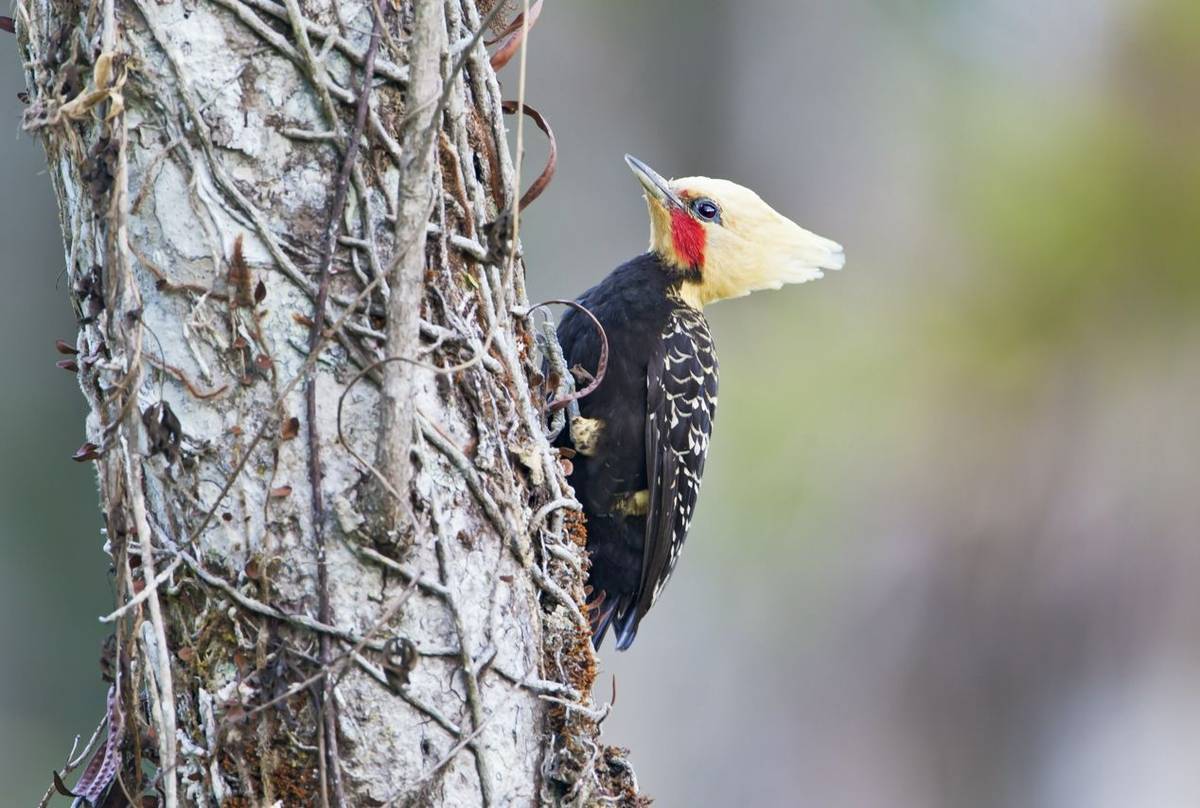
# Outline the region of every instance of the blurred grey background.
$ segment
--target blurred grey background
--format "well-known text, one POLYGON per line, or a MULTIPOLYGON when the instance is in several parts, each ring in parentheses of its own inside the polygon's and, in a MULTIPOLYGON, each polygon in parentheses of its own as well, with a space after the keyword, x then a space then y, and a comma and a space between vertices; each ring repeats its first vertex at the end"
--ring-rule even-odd
MULTIPOLYGON (((561 156, 556 180, 523 221, 531 298, 575 295, 646 245, 645 208, 620 156, 631 151, 666 175, 709 174, 748 184, 789 217, 846 245, 848 268, 819 282, 716 305, 708 313, 722 355, 721 407, 696 523, 676 577, 627 654, 604 653, 598 697, 608 699, 611 672, 618 680, 618 705, 604 727, 607 741, 631 747, 642 787, 663 806, 876 806, 924 808, 1192 808, 1200 804, 1200 489, 1200 320, 1200 5, 1193 0, 844 0, 836 3, 793 0, 550 0, 530 41, 528 98, 555 126, 561 156)), ((82 439, 81 400, 71 375, 54 369, 53 339, 74 334, 67 297, 56 281, 64 261, 40 149, 19 133, 19 71, 13 41, 1 39, 0 109, 10 123, 0 147, 0 232, 7 264, 0 304, 0 415, 6 425, 0 491, 0 773, 6 804, 29 804, 67 752, 72 734, 91 732, 103 696, 96 661, 110 595, 90 469, 67 459, 82 439)), ((528 128, 528 176, 545 156, 540 134, 528 128)), ((516 97, 515 62, 503 75, 507 96, 516 97)))

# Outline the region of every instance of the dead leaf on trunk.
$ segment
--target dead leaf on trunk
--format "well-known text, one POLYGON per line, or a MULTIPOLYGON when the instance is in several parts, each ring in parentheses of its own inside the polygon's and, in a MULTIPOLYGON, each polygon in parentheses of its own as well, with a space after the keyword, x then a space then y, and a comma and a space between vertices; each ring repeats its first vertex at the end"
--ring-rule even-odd
POLYGON ((102 456, 97 445, 90 442, 85 442, 76 451, 71 458, 77 462, 86 462, 98 459, 102 456))
POLYGON ((298 417, 293 416, 284 421, 282 426, 280 435, 281 439, 287 441, 296 438, 299 432, 300 422, 298 417))

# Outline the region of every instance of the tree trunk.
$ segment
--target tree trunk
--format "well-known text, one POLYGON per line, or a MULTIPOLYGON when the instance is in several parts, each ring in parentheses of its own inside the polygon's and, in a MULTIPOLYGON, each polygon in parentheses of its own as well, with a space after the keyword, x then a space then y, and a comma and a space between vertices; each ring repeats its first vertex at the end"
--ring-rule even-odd
POLYGON ((480 38, 490 4, 468 0, 305 0, 22 0, 16 12, 31 99, 25 126, 42 138, 59 207, 71 294, 81 325, 74 358, 90 412, 78 461, 95 461, 116 590, 107 726, 73 790, 97 805, 494 805, 639 803, 633 776, 620 751, 602 747, 590 693, 595 667, 582 601, 585 567, 583 522, 547 438, 543 395, 518 249, 505 238, 518 189, 506 144, 499 86, 480 38))

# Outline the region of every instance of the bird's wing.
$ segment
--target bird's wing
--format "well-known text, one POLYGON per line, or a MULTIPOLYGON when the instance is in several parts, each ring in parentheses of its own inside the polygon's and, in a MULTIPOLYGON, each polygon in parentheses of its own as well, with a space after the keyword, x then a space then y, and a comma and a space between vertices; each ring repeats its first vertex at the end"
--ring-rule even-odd
MULTIPOLYGON (((634 620, 629 623, 628 642, 632 642, 636 625, 653 604, 672 573, 688 531, 697 500, 717 402, 717 365, 714 347, 703 314, 690 310, 678 310, 669 318, 661 343, 661 351, 651 358, 647 372, 646 458, 649 494, 645 546, 634 620)), ((618 638, 618 649, 625 643, 624 631, 618 638)))

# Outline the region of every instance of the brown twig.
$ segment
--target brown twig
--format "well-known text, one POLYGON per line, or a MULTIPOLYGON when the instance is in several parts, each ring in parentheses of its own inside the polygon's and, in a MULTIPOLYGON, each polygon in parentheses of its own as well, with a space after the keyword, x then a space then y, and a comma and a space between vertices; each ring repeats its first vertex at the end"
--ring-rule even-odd
POLYGON ((149 362, 160 370, 169 374, 182 384, 194 398, 205 400, 216 398, 228 390, 229 384, 223 385, 215 390, 207 391, 202 390, 191 381, 181 369, 166 363, 147 353, 145 357, 149 362))
POLYGON ((555 137, 549 123, 541 113, 528 104, 510 100, 503 102, 502 109, 507 114, 515 114, 519 108, 532 119, 541 131, 547 136, 549 152, 546 164, 542 171, 529 188, 520 198, 519 207, 522 211, 540 196, 553 178, 556 170, 557 158, 557 146, 555 137))
MULTIPOLYGON (((367 119, 375 61, 380 39, 381 17, 373 12, 373 28, 364 60, 363 75, 354 121, 335 188, 335 193, 325 234, 313 325, 310 331, 309 351, 316 354, 320 349, 334 255, 352 172, 367 119)), ((325 532, 325 511, 322 490, 323 474, 317 418, 316 388, 318 375, 314 373, 306 384, 306 410, 309 447, 309 472, 314 531, 317 549, 318 593, 318 620, 332 625, 325 532)), ((336 701, 333 680, 327 676, 322 682, 322 716, 325 727, 326 768, 333 786, 334 804, 340 808, 346 804, 338 754, 336 701)), ((323 633, 318 640, 321 666, 327 669, 332 663, 330 638, 323 633)))
MULTIPOLYGON (((486 44, 490 45, 499 44, 501 45, 491 57, 490 62, 493 70, 499 71, 511 60, 523 43, 527 34, 537 22, 544 0, 537 0, 529 7, 528 18, 528 23, 525 22, 525 13, 518 14, 500 33, 497 37, 486 44)), ((504 3, 497 3, 497 7, 501 7, 504 3)))

